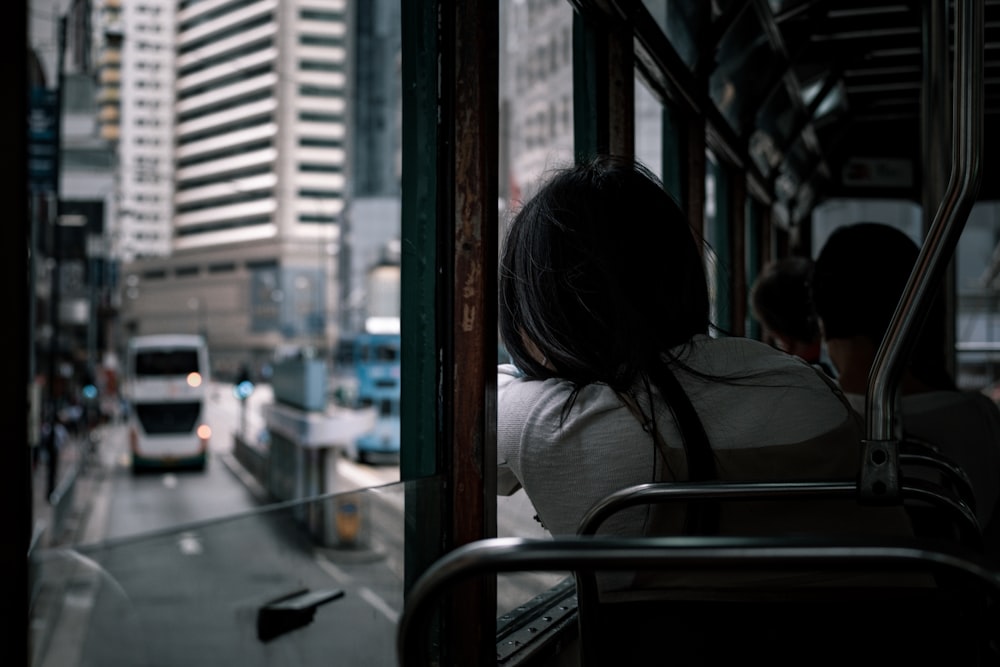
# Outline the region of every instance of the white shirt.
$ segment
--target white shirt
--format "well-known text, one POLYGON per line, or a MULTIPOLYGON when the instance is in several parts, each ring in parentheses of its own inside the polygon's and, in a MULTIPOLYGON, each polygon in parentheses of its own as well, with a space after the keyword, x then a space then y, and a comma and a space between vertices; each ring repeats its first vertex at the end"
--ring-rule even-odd
MULTIPOLYGON (((697 337, 680 355, 685 365, 718 379, 704 379, 678 369, 677 376, 700 417, 716 457, 719 475, 722 480, 853 480, 857 474, 863 426, 836 386, 806 362, 750 339, 697 337)), ((571 407, 567 408, 573 385, 562 379, 536 380, 524 377, 511 365, 498 367, 498 493, 508 495, 523 486, 545 526, 555 535, 574 534, 583 515, 594 503, 620 488, 657 480, 657 453, 653 440, 611 388, 600 383, 582 387, 571 407)), ((687 479, 681 440, 668 406, 656 397, 656 423, 669 450, 666 473, 659 475, 662 480, 687 479)), ((636 534, 644 529, 645 511, 636 509, 607 524, 609 533, 636 534)), ((636 392, 648 415, 649 409, 642 392, 636 392)))

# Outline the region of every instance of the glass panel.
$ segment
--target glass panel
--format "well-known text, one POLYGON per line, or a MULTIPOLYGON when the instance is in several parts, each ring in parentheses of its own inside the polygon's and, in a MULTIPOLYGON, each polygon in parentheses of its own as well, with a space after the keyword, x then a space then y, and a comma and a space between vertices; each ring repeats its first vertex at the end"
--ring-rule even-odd
POLYGON ((801 87, 801 97, 804 104, 808 106, 812 103, 816 96, 822 88, 824 82, 820 81, 815 82, 801 87))
POLYGON ((997 202, 981 202, 974 205, 957 248, 957 276, 958 309, 956 325, 957 381, 960 387, 968 389, 981 389, 995 400, 1000 400, 1000 321, 997 312, 1000 308, 1000 207, 997 202))
POLYGON ((715 245, 718 229, 725 224, 720 220, 719 199, 719 193, 720 189, 718 164, 712 152, 706 152, 705 196, 704 207, 704 232, 703 243, 710 302, 710 315, 712 323, 718 323, 722 314, 721 301, 724 297, 719 292, 723 289, 720 284, 721 258, 719 254, 720 250, 715 245))
MULTIPOLYGON (((395 632, 403 602, 404 524, 406 499, 418 494, 433 498, 441 489, 440 479, 430 478, 267 505, 253 510, 215 517, 208 503, 192 513, 204 518, 182 523, 145 523, 149 529, 137 533, 124 517, 134 511, 112 505, 105 520, 109 539, 81 544, 36 549, 31 556, 35 664, 152 665, 216 665, 223 661, 244 665, 396 665, 395 632), (270 639, 261 637, 265 605, 302 590, 343 595, 317 606, 314 619, 270 639)), ((498 578, 498 615, 512 610, 563 580, 564 574, 527 572, 498 578)), ((499 536, 546 538, 527 497, 521 492, 502 500, 498 520, 499 536)), ((158 492, 165 513, 171 502, 193 503, 212 496, 190 476, 172 483, 188 489, 184 500, 163 495, 161 479, 152 476, 131 482, 135 496, 151 502, 158 492)), ((350 486, 351 478, 341 477, 341 486, 350 486)))
MULTIPOLYGON (((762 205, 752 198, 747 198, 745 206, 746 223, 744 228, 745 268, 745 277, 746 285, 752 285, 760 272, 762 255, 763 235, 760 228, 762 223, 762 205)), ((748 337, 757 340, 761 340, 761 329, 759 321, 753 315, 751 309, 747 307, 744 325, 748 337)))
POLYGON ((185 376, 189 373, 199 371, 197 350, 193 349, 185 350, 137 352, 135 359, 135 375, 174 375, 185 376))
MULTIPOLYGON (((36 469, 36 546, 31 553, 33 645, 38 664, 142 665, 149 664, 218 664, 221 656, 249 665, 325 664, 334 656, 345 664, 395 665, 393 638, 402 597, 405 502, 415 496, 434 499, 441 489, 437 478, 400 484, 397 464, 359 464, 350 433, 363 430, 356 411, 337 407, 340 446, 325 448, 297 447, 289 437, 289 416, 274 406, 274 387, 262 383, 242 402, 228 384, 211 383, 205 411, 214 431, 207 469, 196 472, 168 469, 136 475, 130 469, 128 426, 124 419, 100 426, 90 442, 65 432, 59 440, 58 477, 52 495, 47 491, 45 459, 36 469), (345 596, 320 607, 312 624, 266 643, 256 636, 258 607, 268 600, 301 588, 313 590, 344 589, 345 596)), ((564 577, 548 573, 528 573, 499 578, 497 615, 508 612, 550 588, 564 577)), ((498 499, 498 529, 501 536, 546 538, 524 493, 498 499)), ((366 410, 374 420, 376 407, 366 410)))
POLYGON ((783 12, 788 11, 809 2, 811 0, 768 0, 768 4, 773 14, 777 15, 783 12))
POLYGON ((778 177, 776 181, 776 193, 780 199, 786 201, 794 197, 802 179, 808 176, 806 172, 812 168, 812 164, 815 159, 808 149, 804 141, 799 139, 786 154, 784 160, 781 164, 778 177))
POLYGON ((33 554, 32 565, 39 591, 32 613, 39 641, 34 645, 38 660, 58 660, 53 664, 136 665, 216 665, 222 662, 244 665, 298 665, 337 664, 395 665, 394 645, 395 625, 402 608, 404 498, 408 492, 435 493, 439 481, 428 479, 264 507, 258 510, 75 547, 42 550, 33 554), (279 632, 284 618, 265 606, 302 590, 343 595, 317 606, 314 619, 300 618, 300 623, 271 638, 268 631, 279 632))
MULTIPOLYGON (((498 496, 497 521, 497 537, 545 538, 551 536, 538 520, 536 511, 523 489, 510 496, 498 496)), ((501 575, 497 577, 497 617, 512 611, 534 597, 543 593, 560 582, 567 575, 548 572, 525 572, 509 575, 501 575)))
POLYGON ((635 86, 635 151, 637 159, 644 164, 659 177, 663 179, 663 107, 640 77, 636 77, 635 86))
POLYGON ((706 258, 706 267, 709 277, 712 322, 721 334, 727 335, 732 329, 730 302, 732 297, 730 288, 731 280, 731 266, 730 261, 731 245, 729 221, 729 176, 724 165, 709 151, 706 163, 705 221, 706 258))
POLYGON ((792 214, 794 220, 800 221, 808 215, 814 203, 816 195, 816 189, 811 181, 800 186, 796 194, 795 205, 792 214))
MULTIPOLYGON (((826 95, 823 100, 818 106, 813 118, 819 119, 837 110, 842 110, 846 108, 846 99, 842 82, 838 82, 826 95)), ((822 81, 818 81, 806 86, 801 87, 801 96, 804 105, 808 106, 812 104, 816 96, 820 91, 824 85, 822 81)))
POLYGON ((758 107, 760 96, 768 93, 784 66, 773 51, 769 40, 760 25, 756 12, 749 6, 740 14, 720 42, 717 54, 718 65, 710 77, 710 93, 717 106, 732 127, 738 132, 742 133, 758 107))
POLYGON ((500 153, 506 164, 501 164, 501 198, 506 211, 510 212, 533 194, 547 171, 573 163, 573 102, 572 41, 573 7, 564 2, 504 2, 502 7, 506 20, 501 23, 501 135, 504 139, 500 153))
MULTIPOLYGON (((500 235, 504 234, 507 222, 534 193, 550 170, 570 165, 574 162, 573 53, 573 6, 563 1, 532 2, 505 2, 501 4, 500 65, 501 106, 500 115, 501 142, 500 151, 500 235)), ((536 512, 522 489, 510 497, 497 497, 497 531, 499 537, 543 537, 549 535, 535 518, 536 512)), ((564 578, 550 573, 521 573, 497 577, 497 616, 517 608, 564 578)), ((510 359, 498 339, 498 364, 510 359)))
POLYGON ((660 28, 664 32, 682 60, 693 70, 698 62, 702 48, 698 37, 710 34, 708 28, 711 18, 707 3, 696 0, 686 0, 681 2, 662 0, 643 0, 642 3, 660 28))
POLYGON ((791 133, 803 125, 804 113, 791 101, 786 86, 778 86, 764 103, 756 117, 756 128, 751 136, 749 148, 752 157, 765 176, 769 176, 772 170, 783 158, 783 147, 789 143, 791 133))
MULTIPOLYGON (((958 298, 955 327, 956 349, 956 381, 961 389, 982 391, 995 400, 1000 400, 997 388, 1000 377, 1000 319, 997 312, 1000 301, 998 294, 1000 270, 1000 204, 993 202, 979 202, 972 209, 956 250, 956 289, 958 298)), ((812 250, 814 255, 819 252, 829 235, 839 226, 862 221, 876 221, 899 228, 919 244, 923 238, 923 217, 920 207, 909 201, 862 199, 833 199, 823 203, 813 211, 813 229, 812 250)))
POLYGON ((812 256, 816 257, 832 232, 840 226, 866 221, 874 221, 900 228, 917 243, 922 243, 922 215, 920 207, 911 201, 904 201, 880 199, 859 199, 838 198, 825 201, 814 209, 812 217, 812 256))

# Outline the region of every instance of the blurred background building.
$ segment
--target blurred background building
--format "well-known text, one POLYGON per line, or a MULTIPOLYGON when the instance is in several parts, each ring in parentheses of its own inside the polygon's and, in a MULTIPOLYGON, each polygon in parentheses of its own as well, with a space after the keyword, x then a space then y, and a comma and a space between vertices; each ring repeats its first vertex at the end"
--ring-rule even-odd
MULTIPOLYGON (((399 274, 401 131, 401 17, 399 0, 37 0, 32 3, 32 44, 37 57, 39 110, 55 118, 63 108, 60 196, 51 175, 36 192, 36 215, 46 260, 38 263, 37 339, 42 360, 51 340, 47 279, 60 272, 60 347, 88 365, 111 364, 130 334, 199 332, 208 338, 216 373, 225 378, 246 363, 259 371, 278 354, 293 352, 330 358, 340 338, 349 338, 398 311, 399 288, 386 288, 399 274), (64 253, 56 260, 50 245, 56 227, 62 232, 64 253), (59 44, 64 50, 64 86, 58 86, 59 44), (55 201, 61 198, 64 216, 56 226, 55 201), (68 28, 61 44, 58 27, 64 17, 68 28)), ((534 0, 505 2, 501 19, 501 213, 504 218, 532 191, 547 169, 572 162, 572 9, 562 1, 534 0)), ((638 143, 659 149, 658 137, 638 143)))
POLYGON ((366 272, 382 259, 385 244, 399 237, 399 3, 312 0, 176 3, 160 0, 127 6, 124 16, 121 143, 122 179, 123 282, 122 321, 125 333, 200 332, 208 338, 217 372, 226 376, 245 362, 263 369, 276 351, 294 350, 326 356, 344 331, 363 326, 366 272), (174 47, 161 49, 160 36, 176 34, 174 47), (157 185, 169 183, 165 200, 157 185), (162 27, 158 33, 148 31, 152 22, 162 27))

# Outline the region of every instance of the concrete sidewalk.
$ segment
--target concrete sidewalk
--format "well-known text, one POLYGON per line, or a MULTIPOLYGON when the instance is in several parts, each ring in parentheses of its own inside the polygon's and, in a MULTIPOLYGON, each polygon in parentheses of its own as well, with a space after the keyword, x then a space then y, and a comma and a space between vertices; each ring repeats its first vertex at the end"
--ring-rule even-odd
POLYGON ((67 667, 75 664, 81 638, 76 631, 86 627, 84 617, 77 621, 73 618, 90 609, 77 609, 67 603, 68 590, 78 593, 72 600, 81 600, 79 593, 93 583, 94 573, 86 571, 72 555, 73 545, 96 542, 103 538, 107 514, 108 487, 113 461, 108 460, 109 452, 102 451, 101 443, 112 437, 111 432, 124 426, 111 424, 98 427, 95 440, 79 437, 69 439, 60 451, 54 493, 48 494, 48 463, 43 457, 36 461, 33 473, 33 539, 30 554, 30 647, 33 667, 67 667))
POLYGON ((49 494, 48 463, 44 454, 35 458, 32 483, 33 499, 32 515, 35 537, 33 541, 34 548, 57 548, 77 543, 83 538, 82 530, 89 511, 95 485, 105 477, 106 470, 101 455, 101 442, 108 439, 110 432, 124 426, 113 424, 103 424, 93 430, 94 439, 83 433, 70 437, 60 450, 57 463, 55 489, 49 494))

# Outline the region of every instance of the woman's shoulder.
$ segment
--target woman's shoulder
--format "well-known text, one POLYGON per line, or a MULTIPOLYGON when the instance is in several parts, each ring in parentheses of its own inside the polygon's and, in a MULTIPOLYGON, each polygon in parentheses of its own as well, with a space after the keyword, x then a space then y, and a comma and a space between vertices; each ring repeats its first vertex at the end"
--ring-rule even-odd
POLYGON ((686 374, 682 381, 712 415, 725 422, 727 431, 744 432, 748 430, 760 430, 766 425, 782 433, 785 441, 804 440, 840 427, 860 428, 860 422, 837 384, 814 367, 803 360, 748 338, 731 337, 695 340, 689 356, 684 360, 697 374, 686 374))
POLYGON ((698 334, 691 339, 689 346, 692 351, 704 351, 720 352, 745 356, 766 358, 790 356, 771 346, 757 340, 742 336, 714 336, 703 334, 698 334))
POLYGON ((739 336, 722 337, 696 336, 680 355, 680 360, 702 373, 723 378, 745 376, 761 376, 769 374, 787 374, 808 378, 816 377, 818 369, 796 356, 783 352, 762 342, 739 336))
POLYGON ((562 415, 565 410, 570 409, 572 413, 597 411, 622 408, 623 405, 614 390, 602 383, 595 383, 579 386, 567 380, 559 378, 540 379, 528 377, 511 365, 500 365, 498 369, 498 402, 503 411, 500 416, 510 419, 522 419, 527 412, 536 415, 543 413, 555 413, 562 415))

